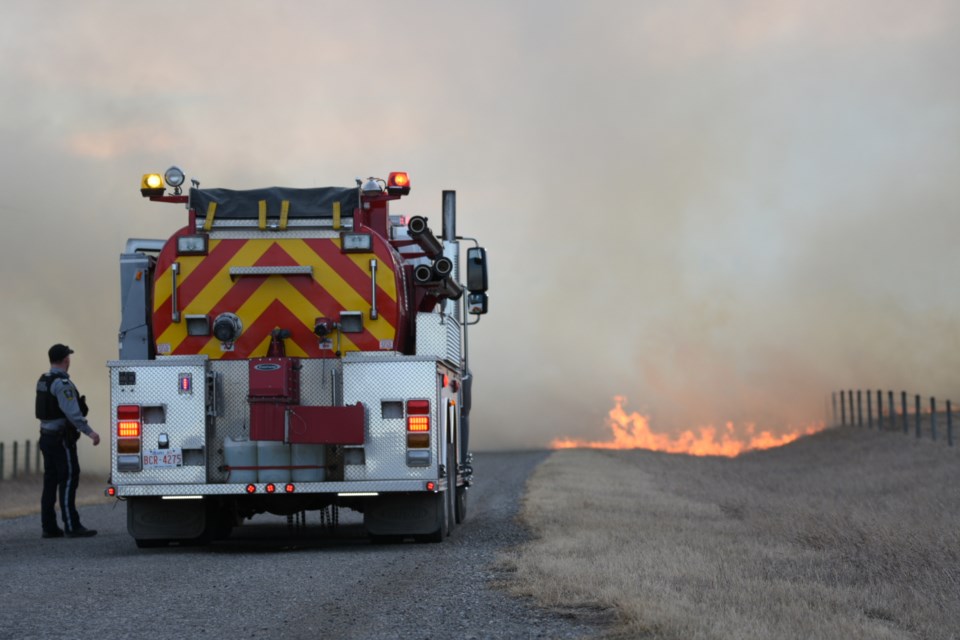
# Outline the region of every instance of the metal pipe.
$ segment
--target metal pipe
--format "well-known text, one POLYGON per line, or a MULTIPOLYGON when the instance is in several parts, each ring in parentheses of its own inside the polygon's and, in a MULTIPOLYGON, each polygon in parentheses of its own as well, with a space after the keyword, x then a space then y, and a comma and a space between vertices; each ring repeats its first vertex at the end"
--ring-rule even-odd
POLYGON ((180 266, 178 262, 174 262, 171 266, 172 282, 172 293, 171 297, 172 313, 172 320, 175 324, 180 322, 180 312, 178 306, 178 275, 180 270, 180 266))
POLYGON ((418 245, 430 259, 434 259, 443 254, 443 246, 427 225, 427 219, 421 216, 415 216, 408 221, 408 234, 418 245))
POLYGON ((448 242, 456 242, 456 191, 452 190, 444 190, 442 193, 442 212, 443 216, 442 239, 448 242))
POLYGON ((371 307, 370 316, 371 320, 376 320, 378 317, 377 304, 377 283, 376 279, 377 269, 377 259, 371 259, 370 262, 371 278, 372 282, 371 303, 371 307))

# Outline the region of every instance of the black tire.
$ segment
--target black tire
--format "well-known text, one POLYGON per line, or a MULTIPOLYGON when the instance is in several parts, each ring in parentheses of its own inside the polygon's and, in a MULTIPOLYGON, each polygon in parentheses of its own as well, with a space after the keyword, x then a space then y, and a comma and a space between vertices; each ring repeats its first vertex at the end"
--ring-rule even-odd
POLYGON ((448 444, 447 469, 448 469, 447 478, 448 483, 445 495, 447 502, 448 527, 447 536, 451 535, 457 523, 456 510, 456 474, 457 466, 455 444, 448 444))
POLYGON ((135 539, 136 546, 141 549, 159 548, 168 546, 170 541, 165 539, 135 539))
POLYGON ((437 493, 434 498, 437 500, 442 512, 439 519, 439 527, 435 532, 419 537, 418 540, 428 542, 437 543, 442 542, 449 534, 449 522, 450 518, 449 507, 449 502, 446 493, 437 493))
POLYGON ((467 515, 467 502, 468 492, 466 486, 457 486, 455 492, 456 507, 455 511, 457 524, 462 524, 466 521, 467 515))

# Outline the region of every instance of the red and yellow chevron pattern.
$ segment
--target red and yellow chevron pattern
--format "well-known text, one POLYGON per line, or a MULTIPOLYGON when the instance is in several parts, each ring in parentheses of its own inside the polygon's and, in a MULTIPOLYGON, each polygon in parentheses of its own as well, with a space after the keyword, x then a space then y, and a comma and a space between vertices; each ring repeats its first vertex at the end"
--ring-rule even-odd
POLYGON ((340 344, 341 352, 395 350, 401 349, 406 320, 406 297, 402 283, 400 258, 384 239, 373 233, 374 253, 342 253, 339 238, 297 238, 210 239, 208 254, 203 256, 176 256, 177 237, 189 232, 183 229, 167 242, 159 257, 154 278, 153 330, 158 355, 183 355, 205 354, 211 359, 243 359, 266 356, 272 330, 279 328, 291 330, 291 338, 285 342, 288 356, 317 358, 334 357, 332 349, 322 349, 313 330, 316 319, 326 317, 337 321, 341 311, 362 311, 364 323, 363 333, 342 333, 340 344), (235 313, 241 319, 243 330, 232 351, 223 351, 219 340, 212 336, 189 336, 184 318, 188 315, 207 315, 211 322, 223 312, 235 313), (230 267, 282 267, 286 266, 312 266, 313 275, 230 276, 230 267), (369 265, 372 257, 378 261, 376 280, 378 319, 370 320, 372 280, 369 265), (173 277, 171 265, 178 261, 177 302, 181 316, 180 322, 173 322, 173 277))

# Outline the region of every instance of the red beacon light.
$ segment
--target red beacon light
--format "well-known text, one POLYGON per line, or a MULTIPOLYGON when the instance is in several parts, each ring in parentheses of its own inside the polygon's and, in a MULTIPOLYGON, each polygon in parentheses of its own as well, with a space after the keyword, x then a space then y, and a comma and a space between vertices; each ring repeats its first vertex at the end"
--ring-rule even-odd
POLYGON ((408 174, 405 172, 390 172, 387 183, 387 190, 390 195, 408 195, 410 191, 410 180, 408 174))

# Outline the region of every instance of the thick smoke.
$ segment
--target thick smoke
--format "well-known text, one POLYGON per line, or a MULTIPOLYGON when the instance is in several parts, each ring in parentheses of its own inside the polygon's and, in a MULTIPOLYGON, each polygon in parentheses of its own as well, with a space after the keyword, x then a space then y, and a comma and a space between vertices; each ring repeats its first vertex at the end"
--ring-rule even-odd
MULTIPOLYGON (((553 3, 549 12, 502 2, 464 8, 427 2, 410 5, 402 16, 381 6, 361 12, 294 2, 267 9, 253 3, 167 3, 171 15, 190 15, 180 25, 149 19, 152 8, 103 2, 56 7, 18 2, 8 8, 0 32, 0 79, 4 84, 0 166, 4 180, 0 327, 7 339, 0 379, 7 415, 0 429, 0 441, 34 437, 30 394, 50 343, 63 340, 77 350, 73 374, 92 402, 94 427, 106 431, 106 361, 116 356, 118 256, 127 237, 166 237, 185 222, 183 210, 141 202, 136 188, 141 173, 179 163, 208 187, 350 185, 354 177, 409 170, 414 190, 399 212, 440 217, 440 190, 457 189, 461 233, 482 239, 491 259, 491 312, 470 334, 476 380, 473 446, 480 449, 542 447, 559 435, 602 440, 615 394, 652 418, 653 428, 673 433, 707 424, 750 422, 772 431, 824 419, 828 393, 842 387, 892 388, 950 397, 960 382, 950 356, 957 350, 959 308, 950 279, 958 270, 957 174, 960 167, 960 24, 955 6, 945 2, 762 2, 553 3)), ((104 468, 107 452, 86 447, 84 463, 104 468)))

